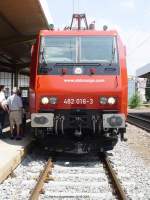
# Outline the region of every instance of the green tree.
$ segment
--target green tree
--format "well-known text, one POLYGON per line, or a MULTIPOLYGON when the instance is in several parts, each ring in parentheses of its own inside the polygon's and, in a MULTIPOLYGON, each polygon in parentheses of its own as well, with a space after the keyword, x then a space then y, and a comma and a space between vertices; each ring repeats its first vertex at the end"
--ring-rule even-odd
POLYGON ((147 101, 150 101, 150 79, 147 79, 146 84, 145 92, 145 96, 147 101))
POLYGON ((132 95, 129 101, 129 104, 130 108, 135 108, 141 105, 141 99, 139 94, 138 93, 137 91, 134 95, 132 95))

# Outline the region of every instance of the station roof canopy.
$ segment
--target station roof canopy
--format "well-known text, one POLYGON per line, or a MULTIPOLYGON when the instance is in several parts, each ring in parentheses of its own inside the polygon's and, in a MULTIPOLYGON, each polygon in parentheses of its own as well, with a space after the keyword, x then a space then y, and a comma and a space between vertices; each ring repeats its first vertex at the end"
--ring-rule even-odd
POLYGON ((148 64, 147 64, 140 68, 136 71, 136 76, 142 78, 150 78, 150 63, 148 64))
POLYGON ((36 35, 40 29, 48 29, 48 23, 43 10, 39 1, 40 0, 1 0, 0 3, 0 71, 15 71, 16 67, 21 73, 29 73, 30 53, 31 46, 34 42, 36 35))

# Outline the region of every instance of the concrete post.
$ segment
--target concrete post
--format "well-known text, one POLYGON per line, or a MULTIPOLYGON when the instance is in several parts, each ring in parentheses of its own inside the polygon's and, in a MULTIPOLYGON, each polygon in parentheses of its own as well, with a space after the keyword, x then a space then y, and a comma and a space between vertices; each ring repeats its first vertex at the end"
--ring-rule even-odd
POLYGON ((11 92, 13 90, 14 84, 14 73, 12 71, 11 76, 11 92))
POLYGON ((14 86, 17 87, 18 87, 18 81, 19 71, 16 67, 15 69, 14 78, 14 86))

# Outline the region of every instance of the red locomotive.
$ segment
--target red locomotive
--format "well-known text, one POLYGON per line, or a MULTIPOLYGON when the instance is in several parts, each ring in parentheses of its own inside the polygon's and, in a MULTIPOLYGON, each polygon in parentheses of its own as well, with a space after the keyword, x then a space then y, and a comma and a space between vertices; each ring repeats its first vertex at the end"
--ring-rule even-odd
POLYGON ((86 24, 86 28, 81 29, 81 22, 86 16, 75 14, 73 16, 77 21, 78 29, 73 29, 67 28, 62 31, 58 30, 41 30, 36 41, 32 55, 30 89, 30 99, 31 125, 34 129, 36 136, 47 143, 51 149, 55 150, 59 149, 65 151, 77 150, 81 149, 85 152, 90 151, 104 151, 111 150, 117 142, 119 135, 123 141, 126 130, 125 123, 127 112, 127 74, 125 49, 117 31, 108 31, 105 26, 103 31, 91 29, 86 24))

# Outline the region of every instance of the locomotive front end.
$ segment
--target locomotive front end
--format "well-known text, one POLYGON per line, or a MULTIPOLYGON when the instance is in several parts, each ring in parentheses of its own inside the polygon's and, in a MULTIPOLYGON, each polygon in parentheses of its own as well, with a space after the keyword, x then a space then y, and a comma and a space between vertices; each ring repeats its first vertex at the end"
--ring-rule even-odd
POLYGON ((35 103, 31 118, 31 126, 34 128, 36 136, 47 143, 50 148, 54 150, 73 150, 86 152, 91 151, 104 151, 111 150, 117 142, 119 136, 124 140, 126 113, 127 115, 127 88, 126 71, 124 49, 116 32, 112 32, 84 31, 67 31, 63 33, 56 32, 48 34, 48 32, 40 38, 39 57, 39 61, 37 67, 37 72, 35 90, 35 103))

